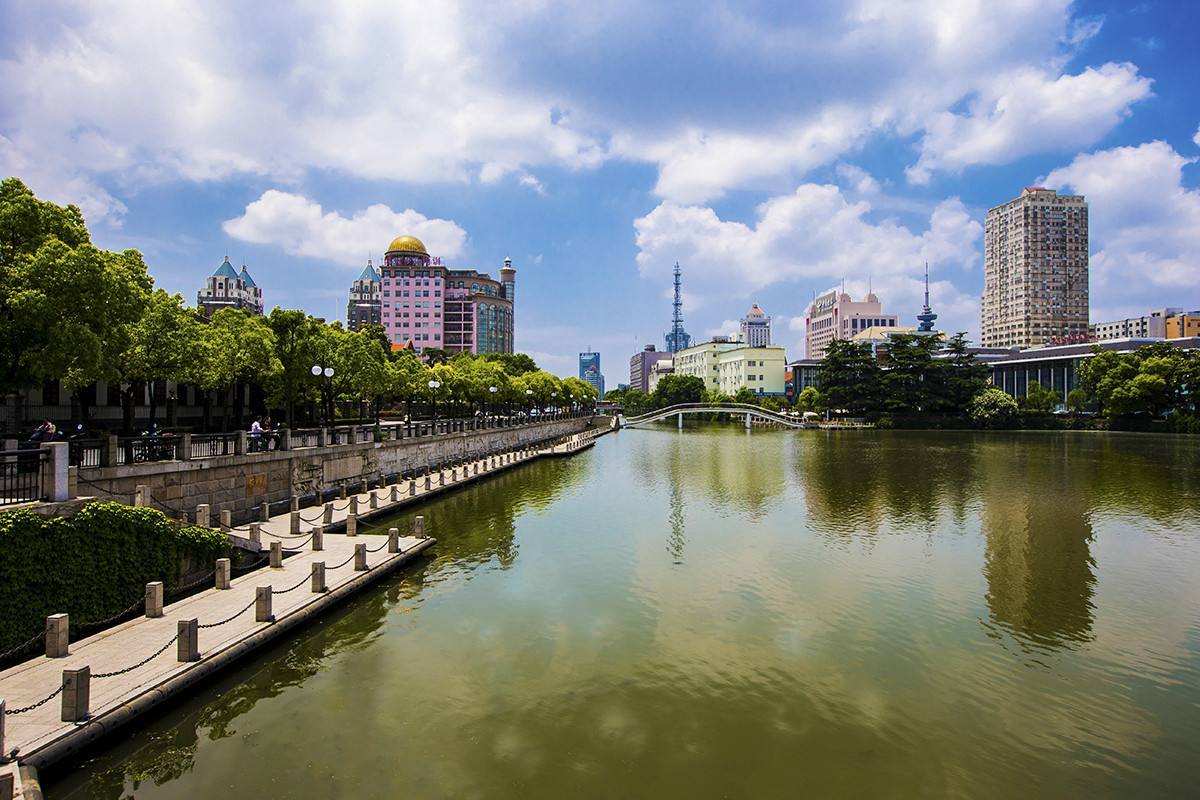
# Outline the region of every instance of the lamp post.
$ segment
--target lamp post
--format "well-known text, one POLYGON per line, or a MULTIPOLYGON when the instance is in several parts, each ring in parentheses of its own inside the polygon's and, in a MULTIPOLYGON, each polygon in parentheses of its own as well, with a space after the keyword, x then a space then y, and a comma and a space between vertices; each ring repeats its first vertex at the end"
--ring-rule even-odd
POLYGON ((551 411, 552 415, 557 416, 558 411, 559 407, 558 408, 556 397, 557 399, 558 394, 555 390, 551 394, 551 411))
POLYGON ((439 381, 435 380, 429 380, 428 384, 431 394, 431 413, 433 429, 433 432, 436 433, 436 391, 441 385, 439 381))
POLYGON ((324 399, 323 406, 324 406, 323 415, 327 413, 331 422, 334 416, 332 409, 332 393, 331 380, 335 373, 334 367, 328 366, 312 365, 311 370, 311 374, 318 379, 324 399))
MULTIPOLYGON (((527 397, 527 402, 531 410, 533 401, 532 398, 533 393, 532 389, 526 389, 525 393, 527 397)), ((527 416, 532 416, 531 414, 527 416)))
POLYGON ((489 416, 494 416, 495 396, 499 388, 493 385, 489 387, 489 391, 491 398, 489 405, 489 416))

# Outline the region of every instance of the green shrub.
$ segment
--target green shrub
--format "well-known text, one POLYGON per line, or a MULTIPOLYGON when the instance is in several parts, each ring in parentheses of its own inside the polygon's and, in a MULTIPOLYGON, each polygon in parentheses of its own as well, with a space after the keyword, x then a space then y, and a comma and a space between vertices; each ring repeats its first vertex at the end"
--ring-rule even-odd
POLYGON ((144 596, 146 582, 161 580, 168 589, 179 583, 180 573, 210 566, 215 559, 229 554, 232 548, 224 534, 208 529, 179 525, 157 510, 106 502, 88 504, 72 518, 44 518, 27 511, 0 512, 0 652, 4 652, 38 634, 49 614, 64 612, 70 615, 72 629, 114 616, 144 596))
POLYGON ((988 387, 974 397, 969 406, 968 413, 973 422, 984 428, 1002 428, 1009 427, 1014 421, 1017 415, 1018 409, 1017 401, 1010 395, 997 387, 988 387))

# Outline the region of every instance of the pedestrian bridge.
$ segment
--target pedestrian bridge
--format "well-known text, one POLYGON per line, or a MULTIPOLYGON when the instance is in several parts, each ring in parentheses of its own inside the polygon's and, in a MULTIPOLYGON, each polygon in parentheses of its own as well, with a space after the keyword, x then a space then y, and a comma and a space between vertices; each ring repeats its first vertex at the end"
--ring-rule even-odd
POLYGON ((724 403, 716 405, 700 403, 675 405, 633 417, 621 417, 621 427, 636 427, 668 419, 673 416, 677 417, 679 426, 682 427, 683 414, 710 414, 723 413, 739 416, 744 415, 746 427, 750 429, 753 419, 792 428, 816 427, 815 423, 806 423, 801 419, 771 411, 753 405, 737 403, 724 403))

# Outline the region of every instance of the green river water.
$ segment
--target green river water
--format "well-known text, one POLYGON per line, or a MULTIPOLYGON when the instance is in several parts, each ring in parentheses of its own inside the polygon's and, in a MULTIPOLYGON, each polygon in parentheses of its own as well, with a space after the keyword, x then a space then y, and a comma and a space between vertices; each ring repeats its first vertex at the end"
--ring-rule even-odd
POLYGON ((1060 433, 748 432, 733 425, 624 431, 569 459, 542 459, 398 516, 402 528, 419 512, 438 541, 433 557, 386 579, 339 610, 211 683, 77 763, 45 775, 48 798, 353 798, 1196 797, 1200 784, 1200 440, 1186 438, 1060 433))

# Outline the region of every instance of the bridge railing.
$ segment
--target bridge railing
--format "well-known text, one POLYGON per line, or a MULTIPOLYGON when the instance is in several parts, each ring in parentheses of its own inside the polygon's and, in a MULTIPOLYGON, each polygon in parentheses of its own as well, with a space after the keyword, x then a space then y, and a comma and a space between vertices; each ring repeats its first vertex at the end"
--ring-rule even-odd
POLYGON ((703 403, 688 403, 670 406, 640 415, 625 418, 625 425, 635 425, 663 419, 677 413, 750 413, 791 427, 803 427, 804 421, 751 404, 735 403, 724 403, 716 405, 703 403))

